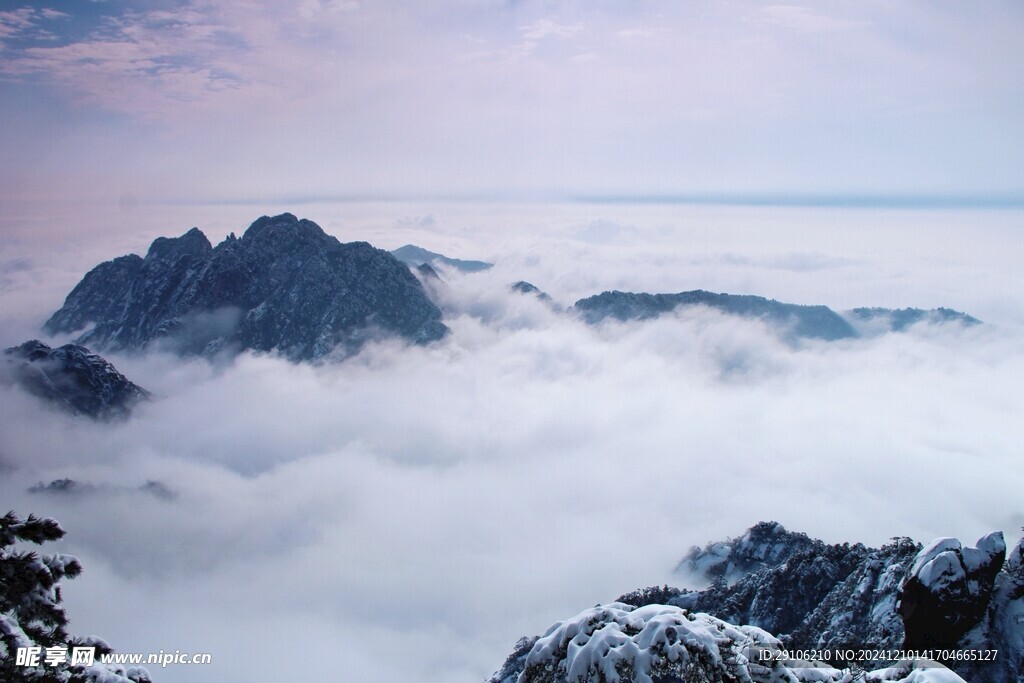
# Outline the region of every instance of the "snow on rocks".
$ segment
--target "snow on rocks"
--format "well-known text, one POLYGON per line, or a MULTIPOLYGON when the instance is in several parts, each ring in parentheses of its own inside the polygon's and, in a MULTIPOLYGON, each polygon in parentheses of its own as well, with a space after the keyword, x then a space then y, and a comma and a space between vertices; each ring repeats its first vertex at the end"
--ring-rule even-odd
POLYGON ((783 643, 767 632, 754 626, 737 626, 711 616, 668 605, 647 605, 640 607, 616 602, 591 608, 554 625, 540 638, 520 641, 523 652, 515 653, 491 679, 491 683, 740 683, 965 683, 963 679, 942 665, 928 660, 910 660, 869 673, 834 668, 824 663, 782 658, 783 643))
POLYGON ((864 677, 864 683, 961 683, 964 679, 942 665, 930 660, 906 660, 894 666, 868 673, 864 677))
POLYGON ((520 683, 577 683, 603 681, 633 681, 640 683, 681 680, 710 681, 745 681, 838 682, 851 680, 847 673, 823 665, 815 666, 806 662, 761 662, 760 650, 779 652, 782 643, 767 632, 752 626, 736 626, 702 613, 696 613, 671 605, 649 605, 637 607, 623 603, 611 603, 590 608, 567 620, 553 625, 545 635, 535 641, 525 658, 523 669, 516 680, 520 683))
POLYGON ((976 548, 964 548, 958 539, 946 538, 936 539, 919 553, 899 588, 897 608, 904 622, 905 634, 905 648, 922 649, 940 646, 953 647, 982 617, 988 608, 995 581, 1003 565, 1006 547, 1002 532, 994 532, 979 540, 976 548))

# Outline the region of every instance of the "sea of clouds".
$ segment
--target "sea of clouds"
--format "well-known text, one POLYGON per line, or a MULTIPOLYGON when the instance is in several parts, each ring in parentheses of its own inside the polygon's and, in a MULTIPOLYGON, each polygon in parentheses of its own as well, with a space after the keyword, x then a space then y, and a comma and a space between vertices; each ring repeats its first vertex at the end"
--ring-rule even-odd
MULTIPOLYGON (((343 363, 311 366, 248 353, 222 364, 161 354, 110 357, 119 369, 156 396, 124 424, 99 424, 54 413, 15 389, 0 389, 0 495, 7 509, 56 517, 69 533, 60 549, 79 555, 86 571, 64 589, 73 633, 101 635, 122 652, 211 652, 213 665, 154 670, 155 681, 242 681, 325 677, 338 680, 447 682, 482 680, 498 667, 520 635, 541 633, 553 622, 639 586, 678 582, 673 566, 689 546, 740 534, 759 520, 773 520, 832 542, 885 543, 891 536, 959 536, 968 542, 995 528, 1015 539, 1024 521, 1020 383, 1024 375, 1024 311, 1014 213, 676 208, 606 206, 434 209, 377 206, 300 211, 343 240, 364 239, 391 249, 409 241, 452 256, 495 260, 493 270, 466 276, 446 271, 435 292, 453 334, 428 348, 378 341, 343 363), (605 289, 670 292, 699 288, 831 306, 951 306, 982 318, 981 327, 919 325, 908 332, 837 342, 791 343, 763 324, 693 308, 651 322, 587 326, 560 309, 605 289), (64 477, 89 485, 76 492, 29 492, 30 486, 64 477), (523 278, 552 294, 554 305, 507 289, 523 278)), ((87 247, 47 251, 28 234, 4 245, 3 346, 24 342, 90 265, 202 222, 92 234, 87 247)), ((247 224, 217 208, 213 242, 247 224)))

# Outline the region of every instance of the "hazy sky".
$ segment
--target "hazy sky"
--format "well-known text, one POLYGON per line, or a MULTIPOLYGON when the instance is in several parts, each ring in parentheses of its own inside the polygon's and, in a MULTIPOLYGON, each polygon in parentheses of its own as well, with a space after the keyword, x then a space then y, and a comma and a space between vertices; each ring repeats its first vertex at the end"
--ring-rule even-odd
POLYGON ((1010 196, 1020 203, 1024 189, 1024 7, 1019 2, 945 3, 863 1, 792 4, 745 2, 582 2, 493 0, 212 2, 177 0, 83 2, 58 0, 48 3, 3 2, 0 17, 0 122, 4 159, 0 197, 5 200, 72 198, 116 202, 256 200, 308 197, 481 196, 586 197, 711 194, 1010 196))

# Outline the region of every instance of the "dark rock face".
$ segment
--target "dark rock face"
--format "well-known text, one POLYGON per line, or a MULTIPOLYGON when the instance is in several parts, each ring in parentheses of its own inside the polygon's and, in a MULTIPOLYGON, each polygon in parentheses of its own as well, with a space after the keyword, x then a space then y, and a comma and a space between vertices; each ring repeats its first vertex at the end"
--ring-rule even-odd
POLYGON ((748 576, 731 586, 716 585, 696 595, 693 600, 687 600, 693 609, 711 612, 736 623, 753 624, 777 634, 786 634, 801 626, 803 621, 837 585, 841 584, 867 556, 867 549, 860 545, 830 546, 821 543, 821 546, 795 553, 784 564, 762 570, 754 575, 748 576))
POLYGON ((611 291, 577 301, 574 308, 587 323, 596 324, 610 318, 622 321, 652 319, 682 306, 703 305, 729 314, 762 319, 772 324, 784 326, 793 337, 832 340, 856 337, 856 333, 850 323, 826 306, 808 306, 783 303, 757 296, 720 294, 699 290, 670 294, 654 294, 611 291))
POLYGON ((98 419, 125 418, 137 403, 149 395, 145 390, 131 382, 104 359, 81 346, 70 344, 54 349, 39 341, 33 340, 5 350, 5 374, 27 391, 69 412, 98 419))
MULTIPOLYGON (((920 545, 907 538, 895 538, 892 542, 877 549, 865 549, 862 557, 845 578, 835 583, 832 587, 787 635, 787 640, 794 647, 805 644, 812 647, 841 650, 867 646, 897 649, 904 635, 904 627, 896 611, 897 589, 920 545)), ((886 665, 884 661, 875 661, 876 666, 886 665)))
POLYGON ((1024 538, 1009 552, 1001 571, 996 575, 987 608, 982 618, 965 635, 959 642, 959 646, 968 649, 997 649, 999 654, 995 662, 974 662, 950 663, 951 668, 956 668, 967 680, 985 682, 1024 681, 1024 538))
POLYGON ((918 555, 910 571, 900 585, 898 611, 904 622, 906 635, 905 647, 916 649, 939 648, 954 648, 969 629, 979 622, 988 609, 996 579, 1003 565, 1006 547, 1001 531, 978 540, 977 548, 963 548, 958 540, 950 538, 937 539, 918 555))
MULTIPOLYGON (((669 588, 640 590, 619 599, 624 602, 647 595, 654 599, 708 613, 725 620, 758 626, 775 633, 789 649, 892 649, 974 651, 999 650, 995 661, 945 660, 946 665, 971 683, 1000 683, 1024 680, 1024 539, 1004 558, 1006 548, 1001 531, 980 538, 976 548, 963 547, 957 539, 938 539, 925 548, 904 537, 875 550, 858 545, 830 545, 782 530, 778 525, 760 523, 738 539, 692 550, 679 566, 717 580, 709 589, 697 592, 669 588), (753 571, 727 584, 725 577, 736 577, 746 566, 753 571), (736 571, 722 571, 724 565, 736 571)), ((885 661, 856 663, 883 667, 885 661)))
POLYGON ((721 581, 729 585, 746 576, 762 569, 776 567, 797 553, 811 549, 820 548, 823 544, 802 533, 789 531, 776 522, 761 522, 748 529, 741 537, 707 544, 703 549, 696 547, 691 548, 677 566, 676 571, 691 574, 702 580, 721 581))
POLYGON ((338 350, 350 353, 377 330, 423 344, 445 336, 440 310, 429 300, 416 276, 392 256, 363 242, 343 244, 310 221, 284 214, 257 219, 239 240, 232 235, 214 248, 197 227, 177 238, 157 238, 144 259, 133 255, 105 263, 90 271, 43 328, 50 333, 72 332, 94 323, 77 341, 110 350, 140 350, 158 341, 181 353, 215 353, 221 350, 275 351, 292 360, 321 359, 338 350))
POLYGON ((904 537, 875 550, 859 544, 828 544, 797 532, 791 532, 774 522, 756 524, 739 538, 691 549, 677 569, 713 582, 710 588, 697 592, 687 591, 669 599, 669 603, 708 613, 731 622, 754 625, 774 633, 791 649, 899 648, 903 642, 903 626, 895 608, 898 587, 921 547, 904 537))
POLYGON ((69 332, 84 329, 90 322, 117 319, 123 307, 125 294, 129 289, 143 265, 144 261, 141 257, 131 254, 103 263, 89 271, 68 296, 68 302, 74 301, 76 305, 70 307, 66 304, 49 319, 44 328, 51 333, 61 331, 69 332))
POLYGON ((415 245, 408 244, 392 251, 391 254, 401 261, 413 267, 425 264, 433 266, 443 265, 466 273, 477 272, 491 268, 493 264, 481 261, 451 258, 415 245))

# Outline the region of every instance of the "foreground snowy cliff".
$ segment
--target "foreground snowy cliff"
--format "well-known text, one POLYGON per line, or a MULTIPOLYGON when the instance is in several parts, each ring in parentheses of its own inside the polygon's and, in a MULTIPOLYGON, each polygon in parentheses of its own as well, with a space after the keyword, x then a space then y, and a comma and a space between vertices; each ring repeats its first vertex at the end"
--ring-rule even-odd
POLYGON ((556 683, 625 681, 639 683, 850 683, 859 682, 930 683, 960 683, 964 680, 941 665, 928 660, 906 661, 869 673, 840 669, 822 663, 789 657, 780 640, 754 626, 736 626, 711 616, 670 605, 648 605, 639 607, 617 602, 596 606, 551 627, 543 637, 521 640, 515 652, 489 683, 556 683))
POLYGON ((865 681, 1006 683, 1024 680, 1024 551, 1019 543, 1004 564, 1005 545, 999 532, 980 539, 977 548, 964 548, 956 539, 940 539, 924 548, 904 537, 878 549, 846 544, 829 545, 771 523, 760 523, 739 538, 692 549, 680 564, 680 571, 713 585, 699 592, 665 586, 638 590, 552 626, 543 637, 523 638, 490 683, 558 683, 618 681, 669 683, 696 681, 865 681), (929 658, 896 662, 882 652, 897 653, 908 650, 929 651, 929 658), (803 653, 827 653, 816 662, 795 659, 803 653))

